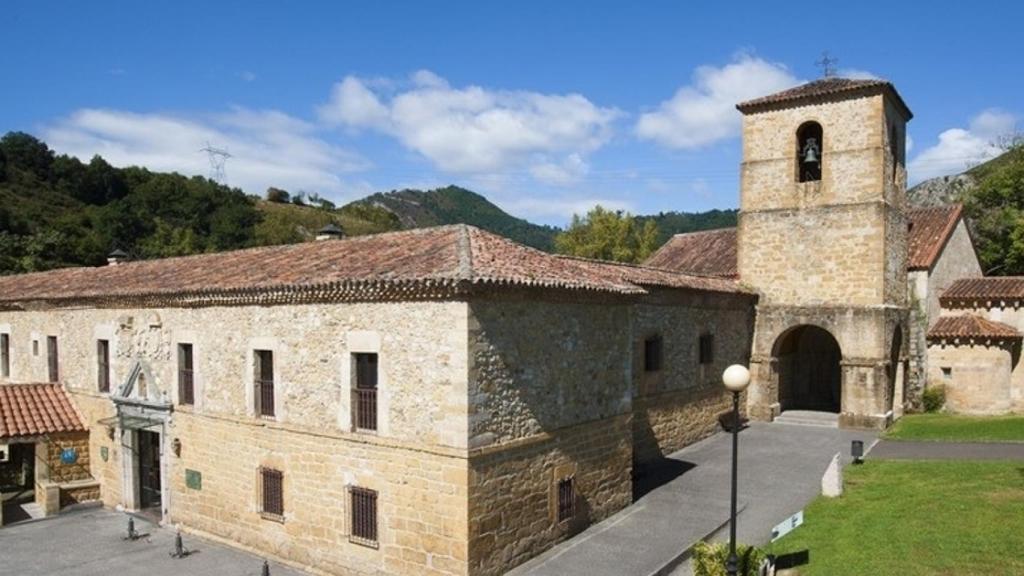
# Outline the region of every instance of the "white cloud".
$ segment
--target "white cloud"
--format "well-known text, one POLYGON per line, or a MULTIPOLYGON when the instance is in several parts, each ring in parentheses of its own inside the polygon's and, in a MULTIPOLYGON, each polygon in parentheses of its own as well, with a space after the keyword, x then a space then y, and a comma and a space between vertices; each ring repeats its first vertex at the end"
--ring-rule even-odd
POLYGON ((651 140, 669 148, 684 149, 700 148, 721 140, 738 136, 740 131, 741 117, 735 107, 737 103, 791 87, 800 83, 785 66, 748 55, 740 55, 732 62, 722 67, 702 66, 695 71, 692 83, 679 89, 672 98, 661 103, 656 110, 642 114, 635 127, 636 135, 642 139, 651 140))
POLYGON ((610 210, 621 210, 629 212, 635 212, 632 203, 624 200, 613 198, 568 197, 564 198, 544 197, 518 197, 514 198, 491 198, 503 209, 508 212, 531 220, 552 221, 560 220, 567 223, 573 214, 585 215, 589 211, 598 205, 610 210))
POLYGON ((837 77, 862 80, 878 80, 882 78, 872 72, 864 70, 851 68, 840 68, 837 73, 837 77))
POLYGON ((117 166, 138 165, 157 171, 174 171, 189 175, 207 175, 210 171, 209 158, 200 150, 208 144, 229 150, 231 156, 226 165, 228 184, 239 187, 250 193, 262 194, 269 185, 293 190, 313 191, 339 199, 348 195, 349 186, 340 175, 369 168, 365 160, 318 137, 314 126, 278 111, 236 108, 227 113, 198 117, 191 117, 154 113, 143 114, 107 109, 82 109, 44 128, 44 138, 53 149, 87 160, 97 153, 117 166))
POLYGON ((978 114, 972 119, 968 128, 952 128, 940 133, 938 143, 921 151, 908 165, 911 181, 916 182, 930 178, 962 172, 971 166, 999 155, 1002 151, 997 142, 1001 138, 1013 132, 1018 118, 1010 113, 996 109, 988 109, 978 114))
POLYGON ((242 71, 238 73, 238 77, 245 82, 252 82, 256 80, 258 76, 254 72, 246 70, 247 71, 242 71))
POLYGON ((426 157, 443 171, 464 174, 526 172, 546 182, 568 182, 586 172, 585 156, 604 145, 611 136, 611 125, 620 114, 617 110, 597 106, 579 94, 545 94, 536 92, 493 90, 475 86, 454 88, 444 79, 429 71, 419 71, 403 86, 396 89, 387 83, 348 76, 334 86, 330 100, 318 110, 322 121, 341 127, 372 130, 392 136, 405 147, 426 157))

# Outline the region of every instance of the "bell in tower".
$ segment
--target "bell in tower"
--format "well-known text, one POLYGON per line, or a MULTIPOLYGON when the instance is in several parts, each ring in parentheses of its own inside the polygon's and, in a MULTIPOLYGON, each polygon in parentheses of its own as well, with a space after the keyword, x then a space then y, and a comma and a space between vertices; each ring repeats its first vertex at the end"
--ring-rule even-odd
POLYGON ((819 124, 815 122, 808 122, 800 127, 797 134, 798 147, 797 162, 798 182, 809 182, 821 180, 822 152, 821 147, 822 130, 819 124))

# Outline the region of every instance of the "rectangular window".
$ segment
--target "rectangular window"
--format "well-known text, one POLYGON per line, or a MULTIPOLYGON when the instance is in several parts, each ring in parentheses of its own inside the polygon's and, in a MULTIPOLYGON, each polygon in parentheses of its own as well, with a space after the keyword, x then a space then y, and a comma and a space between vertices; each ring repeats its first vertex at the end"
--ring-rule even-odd
POLYGON ((110 391, 110 368, 109 341, 101 339, 97 341, 97 379, 98 390, 105 393, 110 391))
POLYGON ((32 342, 32 355, 36 357, 38 357, 39 353, 39 344, 38 340, 34 339, 32 342))
POLYGON ((711 334, 704 334, 700 336, 699 343, 699 364, 711 364, 714 360, 714 336, 711 334))
POLYGON ((48 372, 49 382, 59 382, 59 366, 58 355, 57 336, 47 336, 48 372))
POLYGON ((377 518, 377 491, 358 487, 350 487, 351 513, 351 530, 350 541, 359 544, 376 547, 378 541, 377 518))
POLYGON ((944 380, 948 381, 952 379, 952 368, 950 367, 942 367, 941 369, 942 375, 944 380))
POLYGON ((559 481, 557 486, 558 494, 558 504, 557 517, 559 523, 570 519, 575 515, 575 502, 574 477, 568 477, 559 481))
POLYGON ((353 391, 353 400, 354 422, 356 430, 377 431, 377 396, 378 374, 378 355, 374 353, 358 353, 354 355, 356 385, 353 391))
POLYGON ((267 468, 260 468, 261 490, 261 514, 265 517, 277 520, 283 520, 284 514, 283 487, 283 472, 275 469, 267 468))
POLYGON ((259 416, 270 417, 275 416, 274 397, 274 385, 273 352, 266 350, 256 350, 254 354, 255 364, 255 373, 254 377, 255 387, 256 412, 259 416))
POLYGON ((653 372, 660 371, 662 367, 662 354, 663 342, 661 336, 654 336, 644 340, 644 370, 647 372, 653 372))
POLYGON ((3 333, 5 334, 0 334, 0 376, 5 377, 5 378, 10 376, 10 341, 9 334, 3 333))
POLYGON ((180 343, 178 346, 178 373, 179 403, 183 405, 194 405, 194 379, 193 356, 193 349, 192 344, 186 343, 180 343))

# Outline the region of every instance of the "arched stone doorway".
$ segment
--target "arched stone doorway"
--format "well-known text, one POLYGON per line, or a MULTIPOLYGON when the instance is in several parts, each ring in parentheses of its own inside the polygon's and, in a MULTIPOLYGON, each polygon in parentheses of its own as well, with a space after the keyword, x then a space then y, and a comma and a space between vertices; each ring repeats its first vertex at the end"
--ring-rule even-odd
POLYGON ((842 356, 838 342, 827 330, 813 325, 801 325, 788 330, 779 337, 774 346, 773 353, 778 371, 778 396, 781 411, 792 410, 809 410, 839 413, 841 409, 842 372, 840 363, 842 356))

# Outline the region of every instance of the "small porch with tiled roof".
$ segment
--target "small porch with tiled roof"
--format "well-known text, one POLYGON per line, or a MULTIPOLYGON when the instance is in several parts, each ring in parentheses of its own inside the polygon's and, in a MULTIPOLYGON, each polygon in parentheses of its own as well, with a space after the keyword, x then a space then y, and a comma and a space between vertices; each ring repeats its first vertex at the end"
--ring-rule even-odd
POLYGON ((91 476, 89 468, 89 436, 80 416, 61 385, 50 383, 0 384, 0 492, 0 526, 55 514, 68 505, 99 499, 99 485, 91 476))

